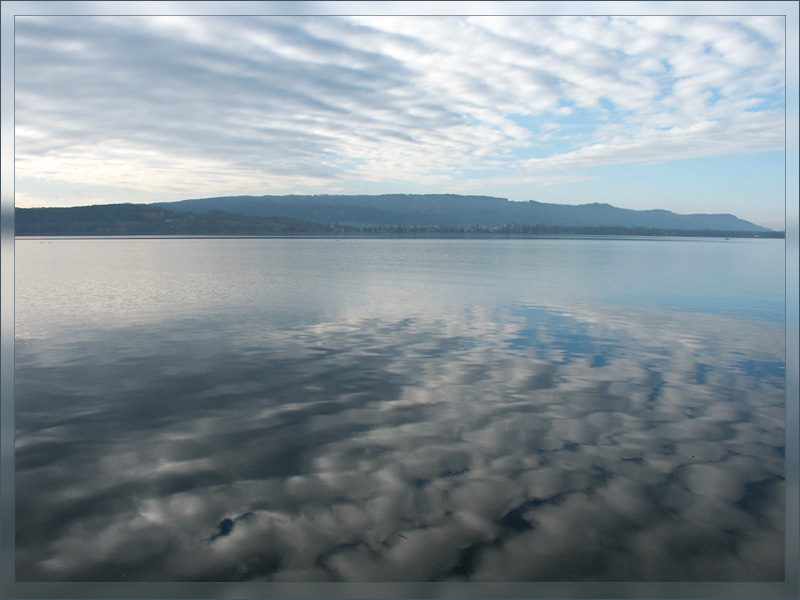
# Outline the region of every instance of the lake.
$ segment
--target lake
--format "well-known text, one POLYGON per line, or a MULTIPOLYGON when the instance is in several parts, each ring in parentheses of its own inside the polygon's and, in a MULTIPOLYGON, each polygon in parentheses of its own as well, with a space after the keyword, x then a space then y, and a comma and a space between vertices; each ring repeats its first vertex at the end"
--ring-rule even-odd
POLYGON ((16 576, 19 581, 777 581, 784 580, 785 329, 784 241, 755 239, 486 239, 294 238, 244 239, 88 239, 18 238, 15 243, 16 576))

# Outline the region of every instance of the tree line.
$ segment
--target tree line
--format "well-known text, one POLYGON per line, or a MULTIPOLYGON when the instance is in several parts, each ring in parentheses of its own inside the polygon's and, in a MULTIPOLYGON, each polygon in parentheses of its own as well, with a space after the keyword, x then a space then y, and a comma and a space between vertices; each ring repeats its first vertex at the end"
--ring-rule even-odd
POLYGON ((784 232, 756 232, 666 229, 616 226, 572 226, 533 224, 507 224, 502 226, 464 225, 419 226, 415 224, 382 225, 342 223, 324 223, 280 217, 260 217, 221 211, 213 211, 198 213, 171 210, 152 205, 128 204, 118 204, 62 208, 15 208, 15 234, 20 236, 33 235, 49 236, 158 235, 214 235, 247 236, 301 234, 413 234, 426 235, 445 234, 566 235, 727 237, 784 238, 784 232))

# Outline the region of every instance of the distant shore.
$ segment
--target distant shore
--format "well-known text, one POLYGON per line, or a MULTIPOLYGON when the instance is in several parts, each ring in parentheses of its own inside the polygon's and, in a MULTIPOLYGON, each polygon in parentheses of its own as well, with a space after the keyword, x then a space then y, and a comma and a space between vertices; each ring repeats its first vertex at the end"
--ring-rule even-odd
POLYGON ((651 240, 672 240, 705 238, 722 239, 785 239, 785 232, 774 232, 755 234, 748 232, 687 232, 643 234, 639 233, 622 234, 588 233, 529 233, 521 234, 497 232, 337 232, 292 232, 267 234, 187 234, 85 233, 80 234, 68 233, 31 233, 15 234, 15 239, 293 239, 297 238, 342 239, 566 239, 651 240))
MULTIPOLYGON (((548 222, 546 215, 531 216, 529 221, 517 220, 509 213, 507 221, 496 215, 489 224, 477 218, 469 222, 463 215, 453 224, 456 213, 451 211, 438 222, 419 207, 416 212, 409 210, 400 218, 390 220, 383 215, 383 222, 370 221, 367 214, 351 214, 352 220, 333 216, 330 210, 306 211, 303 219, 286 216, 247 214, 248 206, 239 207, 242 212, 212 210, 197 212, 172 210, 153 205, 118 204, 63 208, 15 208, 14 229, 17 236, 131 236, 250 237, 299 236, 421 237, 532 237, 553 236, 717 237, 784 238, 786 234, 759 227, 723 214, 723 223, 705 224, 708 216, 696 215, 695 227, 679 224, 626 224, 622 216, 619 221, 594 223, 576 213, 570 218, 560 217, 561 222, 548 222)), ((600 205, 590 205, 581 209, 589 212, 621 210, 600 205)), ((671 215, 675 219, 684 219, 679 215, 671 215)))

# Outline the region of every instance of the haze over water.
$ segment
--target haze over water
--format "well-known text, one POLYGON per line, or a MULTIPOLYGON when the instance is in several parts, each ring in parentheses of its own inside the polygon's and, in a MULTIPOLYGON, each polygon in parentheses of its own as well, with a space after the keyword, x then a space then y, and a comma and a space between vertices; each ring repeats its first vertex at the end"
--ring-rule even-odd
POLYGON ((16 240, 16 567, 18 580, 299 581, 776 581, 784 577, 784 240, 646 239, 39 239, 16 240))

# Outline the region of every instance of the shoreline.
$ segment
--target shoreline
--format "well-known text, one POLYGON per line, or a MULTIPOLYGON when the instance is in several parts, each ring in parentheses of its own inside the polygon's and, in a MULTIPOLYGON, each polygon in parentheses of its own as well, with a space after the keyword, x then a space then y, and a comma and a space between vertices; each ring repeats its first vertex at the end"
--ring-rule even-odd
POLYGON ((27 233, 14 235, 14 240, 31 239, 164 239, 408 239, 468 239, 472 240, 505 239, 559 239, 566 240, 589 239, 614 240, 660 240, 711 239, 727 241, 738 239, 785 240, 785 232, 776 232, 772 235, 727 233, 715 234, 710 233, 701 235, 688 233, 662 234, 607 234, 563 233, 523 234, 484 232, 444 232, 440 233, 430 232, 334 232, 320 233, 284 233, 251 235, 235 234, 209 234, 205 235, 187 234, 119 234, 109 233, 87 234, 74 234, 70 233, 54 234, 27 233))

